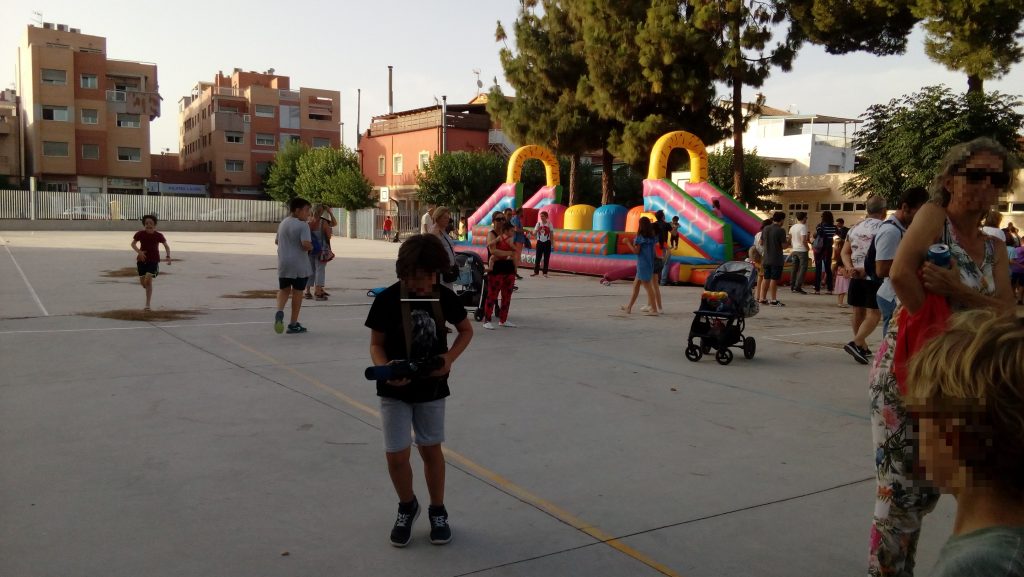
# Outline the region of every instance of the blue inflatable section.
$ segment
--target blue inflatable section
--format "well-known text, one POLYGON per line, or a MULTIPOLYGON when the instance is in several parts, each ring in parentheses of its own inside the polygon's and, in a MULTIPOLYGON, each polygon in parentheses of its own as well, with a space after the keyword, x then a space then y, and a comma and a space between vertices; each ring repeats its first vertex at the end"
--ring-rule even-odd
POLYGON ((595 210, 593 218, 593 230, 598 231, 624 231, 628 212, 626 207, 619 205, 611 204, 599 207, 595 210))

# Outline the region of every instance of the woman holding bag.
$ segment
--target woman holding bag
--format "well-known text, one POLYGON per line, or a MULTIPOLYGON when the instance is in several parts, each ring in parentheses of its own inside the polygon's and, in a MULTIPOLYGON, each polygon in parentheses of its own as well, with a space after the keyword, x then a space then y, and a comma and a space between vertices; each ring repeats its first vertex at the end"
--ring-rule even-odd
POLYGON ((338 224, 329 208, 322 204, 316 204, 313 209, 308 222, 310 227, 314 248, 309 254, 311 266, 313 273, 306 288, 305 298, 320 301, 327 301, 329 294, 324 290, 325 284, 325 274, 326 264, 335 257, 331 249, 330 243, 333 227, 338 224), (311 287, 314 293, 310 293, 311 287))
POLYGON ((996 201, 1000 192, 1011 189, 1014 161, 1005 148, 989 138, 980 138, 954 146, 946 155, 930 189, 932 199, 919 210, 900 243, 889 273, 900 304, 876 354, 869 378, 872 433, 875 449, 877 490, 869 553, 869 575, 913 575, 914 557, 923 517, 934 508, 939 495, 914 476, 914 423, 904 401, 904 391, 896 375, 904 369, 896 361, 898 342, 920 341, 927 330, 941 329, 945 321, 941 314, 972 309, 989 309, 999 312, 1012 311, 1013 301, 1005 243, 982 234, 979 223, 996 201), (925 261, 935 243, 947 246, 948 266, 925 261))

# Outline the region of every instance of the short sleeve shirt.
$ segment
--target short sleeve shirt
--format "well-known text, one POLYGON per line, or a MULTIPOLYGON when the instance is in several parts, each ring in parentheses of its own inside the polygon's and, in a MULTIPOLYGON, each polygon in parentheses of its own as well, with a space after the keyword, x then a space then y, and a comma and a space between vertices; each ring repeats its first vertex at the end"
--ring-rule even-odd
POLYGON ((847 234, 847 240, 851 245, 851 258, 854 268, 863 268, 865 258, 870 247, 872 241, 882 221, 876 218, 870 217, 852 227, 847 234))
MULTIPOLYGON (((400 281, 386 289, 377 296, 372 304, 365 323, 368 328, 386 334, 385 350, 388 360, 410 359, 414 360, 440 355, 448 351, 445 323, 458 324, 467 318, 466 310, 453 291, 443 286, 438 286, 442 319, 436 319, 433 303, 420 301, 409 303, 412 343, 409 351, 406 346, 400 281)), ((376 387, 378 396, 392 398, 411 403, 434 401, 450 395, 447 376, 418 378, 404 386, 392 386, 378 380, 376 387)))
MULTIPOLYGON (((892 261, 895 257, 899 243, 907 229, 894 215, 887 218, 884 225, 880 225, 874 238, 876 261, 892 261)), ((886 276, 877 294, 888 301, 896 300, 896 295, 892 285, 890 277, 886 276)))
POLYGON ((278 262, 278 277, 283 278, 306 278, 310 276, 312 271, 308 253, 302 245, 302 241, 311 242, 311 232, 307 223, 288 215, 279 225, 277 236, 278 262))
POLYGON ((786 231, 781 227, 773 223, 765 228, 762 232, 762 242, 765 248, 762 263, 765 266, 784 266, 784 260, 783 249, 786 238, 786 231))
POLYGON ((790 237, 792 245, 792 250, 796 252, 807 252, 808 248, 807 243, 809 231, 806 225, 798 222, 790 227, 790 237))
POLYGON ((159 232, 155 231, 152 233, 142 230, 134 234, 133 240, 140 242, 140 248, 143 252, 147 263, 160 263, 159 245, 166 242, 165 237, 159 232))
POLYGON ((986 577, 990 576, 1011 577, 1024 577, 1024 527, 1015 527, 1002 526, 982 529, 965 534, 951 537, 940 550, 939 557, 933 569, 929 574, 933 577, 986 577))

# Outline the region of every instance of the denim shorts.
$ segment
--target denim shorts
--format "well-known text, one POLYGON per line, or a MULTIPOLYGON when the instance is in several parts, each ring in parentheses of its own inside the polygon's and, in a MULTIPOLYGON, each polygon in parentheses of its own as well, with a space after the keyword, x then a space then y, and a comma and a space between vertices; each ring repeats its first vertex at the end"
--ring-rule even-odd
POLYGON ((441 444, 444 440, 445 398, 423 403, 410 403, 386 397, 380 397, 382 428, 384 435, 385 451, 389 453, 400 452, 410 447, 413 442, 412 432, 415 432, 415 443, 421 447, 441 444))

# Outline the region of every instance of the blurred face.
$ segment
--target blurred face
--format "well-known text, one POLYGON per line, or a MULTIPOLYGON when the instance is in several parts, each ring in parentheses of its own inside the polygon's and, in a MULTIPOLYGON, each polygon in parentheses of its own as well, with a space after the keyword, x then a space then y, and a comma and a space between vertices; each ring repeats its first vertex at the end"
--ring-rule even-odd
POLYGON ((417 269, 415 273, 410 277, 402 279, 411 294, 422 296, 428 295, 432 292, 436 279, 436 274, 432 272, 417 269))
POLYGON ((494 217, 492 225, 495 230, 501 232, 505 221, 507 221, 503 215, 494 217))
POLYGON ((156 227, 156 222, 152 219, 148 218, 144 220, 144 228, 147 232, 151 232, 155 231, 156 227))
POLYGON ((968 478, 966 468, 957 460, 957 429, 963 426, 963 419, 940 412, 928 411, 919 414, 916 420, 918 454, 917 463, 920 468, 920 475, 935 487, 945 492, 955 493, 965 488, 968 478))
POLYGON ((294 217, 300 220, 308 220, 311 214, 311 206, 306 206, 294 212, 294 217))
POLYGON ((445 214, 442 216, 438 217, 435 221, 439 228, 446 228, 449 224, 451 220, 450 214, 445 214))
POLYGON ((963 167, 946 177, 945 187, 950 193, 950 201, 946 211, 957 214, 978 214, 985 213, 996 203, 999 193, 1006 189, 1009 175, 1005 172, 1002 159, 993 153, 982 151, 970 157, 963 167))

